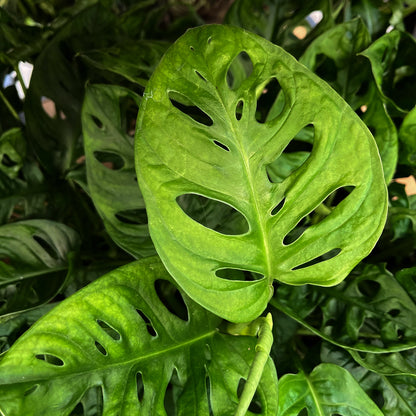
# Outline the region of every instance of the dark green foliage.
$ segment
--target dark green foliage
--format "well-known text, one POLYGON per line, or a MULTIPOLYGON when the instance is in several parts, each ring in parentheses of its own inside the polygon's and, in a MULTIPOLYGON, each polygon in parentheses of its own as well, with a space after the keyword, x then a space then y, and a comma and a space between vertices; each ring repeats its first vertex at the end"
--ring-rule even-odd
POLYGON ((416 82, 415 1, 387 0, 332 1, 246 0, 225 1, 136 0, 4 0, 0 11, 0 414, 7 416, 205 415, 210 416, 416 416, 416 198, 394 179, 416 174, 416 82), (30 83, 22 86, 21 62, 30 62, 34 68, 30 83), (24 97, 14 86, 19 80, 24 97))

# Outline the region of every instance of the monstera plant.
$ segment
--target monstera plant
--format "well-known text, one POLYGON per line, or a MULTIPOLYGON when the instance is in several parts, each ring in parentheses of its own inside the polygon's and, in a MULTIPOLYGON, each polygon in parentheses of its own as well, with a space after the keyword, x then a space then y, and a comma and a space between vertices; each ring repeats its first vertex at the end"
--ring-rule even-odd
POLYGON ((398 183, 390 183, 396 171, 413 172, 415 115, 411 102, 412 66, 406 56, 416 49, 414 39, 402 30, 413 9, 395 2, 348 4, 317 0, 307 5, 294 1, 234 1, 224 20, 233 25, 199 25, 207 9, 204 1, 184 8, 181 2, 90 1, 66 8, 31 6, 34 21, 22 19, 25 3, 0 9, 1 28, 0 64, 6 73, 22 59, 34 60, 35 70, 24 101, 13 107, 15 98, 7 86, 1 94, 0 143, 1 230, 0 234, 0 414, 6 416, 34 415, 103 416, 157 415, 372 416, 415 415, 416 361, 416 288, 412 266, 415 226, 414 202, 398 183), (381 33, 392 21, 403 31, 381 33), (294 27, 306 29, 306 40, 296 38, 294 27), (310 23, 317 10, 324 11, 321 23, 310 23), (53 102, 53 112, 45 111, 45 101, 53 102), (33 49, 24 43, 33 38, 33 49))

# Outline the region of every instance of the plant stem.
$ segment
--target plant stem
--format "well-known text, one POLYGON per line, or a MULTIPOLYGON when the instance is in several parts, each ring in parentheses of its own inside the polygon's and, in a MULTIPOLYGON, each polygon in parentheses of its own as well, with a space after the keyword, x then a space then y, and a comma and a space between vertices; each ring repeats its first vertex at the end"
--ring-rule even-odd
POLYGON ((17 121, 21 122, 21 121, 17 113, 6 97, 0 89, 0 97, 12 115, 17 121))
POLYGON ((269 312, 265 318, 260 318, 261 320, 258 333, 258 340, 255 349, 256 354, 250 369, 235 415, 236 416, 245 416, 251 402, 255 393, 263 372, 264 367, 268 359, 273 342, 273 336, 272 331, 273 323, 271 314, 269 312))

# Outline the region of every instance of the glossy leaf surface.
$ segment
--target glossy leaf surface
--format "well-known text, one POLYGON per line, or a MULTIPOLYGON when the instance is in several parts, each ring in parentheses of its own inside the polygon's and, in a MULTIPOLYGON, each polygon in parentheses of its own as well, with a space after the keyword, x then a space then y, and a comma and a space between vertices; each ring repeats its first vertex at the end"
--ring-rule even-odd
POLYGON ((88 189, 95 206, 101 217, 108 232, 117 244, 135 257, 139 257, 154 254, 154 248, 149 236, 145 207, 143 199, 138 188, 134 166, 134 155, 132 134, 140 100, 140 96, 127 89, 121 87, 100 85, 90 85, 87 90, 82 111, 82 120, 87 171, 88 189))
POLYGON ((321 364, 312 371, 309 375, 302 372, 295 374, 288 374, 282 377, 279 382, 279 395, 284 400, 280 400, 278 416, 298 416, 303 409, 307 409, 308 416, 330 416, 334 415, 347 416, 383 416, 383 414, 364 392, 348 371, 341 367, 331 364, 321 364))
MULTIPOLYGON (((67 415, 91 392, 95 391, 102 403, 104 415, 164 415, 168 414, 189 415, 189 409, 194 409, 194 414, 205 415, 234 414, 238 401, 238 388, 241 380, 246 378, 255 353, 256 338, 221 334, 216 329, 221 320, 194 303, 185 295, 176 291, 168 274, 159 260, 153 257, 117 269, 78 292, 46 315, 12 346, 0 361, 0 409, 6 416, 15 416, 24 414, 67 415)), ((261 411, 256 414, 275 416, 277 410, 277 381, 273 363, 269 358, 257 391, 257 398, 261 411)))
POLYGON ((222 26, 206 26, 189 31, 173 45, 165 55, 149 82, 139 114, 136 136, 136 169, 148 212, 151 235, 158 252, 169 271, 190 296, 210 310, 231 321, 241 322, 254 320, 264 309, 271 295, 271 282, 275 279, 292 284, 309 283, 326 286, 337 284, 373 247, 384 224, 386 212, 386 193, 380 159, 373 139, 366 128, 343 100, 330 88, 280 48, 253 34, 234 28, 222 26), (248 231, 218 232, 191 218, 177 201, 185 196, 198 195, 230 207, 248 224, 248 231), (266 174, 269 164, 279 165, 279 156, 300 144, 294 138, 306 128, 313 130, 313 143, 308 149, 307 159, 282 181, 276 181, 266 174), (259 114, 256 110, 268 85, 278 82, 285 98, 279 114, 274 113, 272 118, 259 114), (235 61, 246 74, 245 78, 234 78, 235 61), (300 221, 313 214, 314 220, 309 228, 303 229, 300 221))

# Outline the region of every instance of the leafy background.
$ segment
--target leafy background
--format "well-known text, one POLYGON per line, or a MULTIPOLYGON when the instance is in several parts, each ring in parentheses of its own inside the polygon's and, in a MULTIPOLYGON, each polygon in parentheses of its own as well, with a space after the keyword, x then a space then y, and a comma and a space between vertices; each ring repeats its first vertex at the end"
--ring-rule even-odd
MULTIPOLYGON (((53 322, 90 296, 100 296, 99 287, 109 288, 122 267, 155 253, 148 233, 147 218, 134 169, 133 138, 137 114, 147 82, 166 49, 190 27, 221 22, 245 28, 284 48, 330 85, 362 119, 377 141, 389 194, 389 211, 383 234, 373 250, 340 285, 329 288, 305 285, 296 287, 274 282, 274 294, 267 309, 272 313, 274 344, 260 386, 249 409, 252 414, 283 415, 357 415, 341 403, 358 402, 363 415, 415 415, 416 361, 416 272, 415 266, 416 199, 397 179, 414 175, 416 163, 415 1, 388 0, 334 1, 237 0, 233 1, 170 1, 86 0, 78 2, 58 1, 0 1, 0 247, 0 409, 8 415, 19 414, 20 399, 14 398, 21 385, 5 369, 13 359, 11 347, 28 354, 40 328, 54 326, 53 322), (30 62, 34 67, 30 84, 19 83, 26 97, 20 98, 14 84, 22 79, 19 62, 30 62), (37 327, 16 341, 43 316, 37 327), (88 289, 80 290, 109 272, 88 289)), ((231 338, 227 325, 212 317, 220 335, 212 341, 211 357, 201 357, 192 365, 182 360, 175 371, 164 373, 161 391, 153 387, 161 399, 157 414, 233 414, 253 356, 245 353, 257 343, 254 334, 231 338), (224 375, 211 385, 206 382, 207 375, 224 375), (196 402, 200 412, 189 411, 196 402), (230 376, 222 370, 234 368, 230 376)), ((102 366, 90 366, 83 393, 65 395, 58 389, 56 403, 68 405, 53 414, 100 415, 103 411, 102 389, 109 381, 99 382, 102 366)), ((195 218, 215 229, 242 226, 229 220, 231 213, 202 201, 182 201, 195 218)), ((50 371, 38 389, 46 389, 61 358, 55 352, 44 350, 35 363, 50 371)), ((288 172, 300 163, 308 148, 300 145, 287 158, 288 172)), ((179 314, 189 310, 165 287, 164 305, 174 304, 179 314)), ((139 375, 133 383, 136 401, 148 401, 149 389, 142 389, 139 375)), ((148 336, 152 313, 148 309, 136 325, 148 336)), ((104 350, 93 343, 90 351, 105 361, 105 342, 94 338, 104 350)), ((279 91, 265 97, 264 108, 270 108, 279 91)), ((27 387, 26 400, 39 393, 27 387)), ((95 336, 104 336, 103 328, 93 327, 95 336)), ((313 223, 314 217, 305 217, 304 228, 313 223)), ((22 369, 24 377, 37 372, 22 369)), ((32 409, 24 414, 44 414, 32 409)), ((236 67, 233 82, 239 81, 236 67)), ((104 315, 113 309, 102 307, 104 315)), ((135 332, 130 322, 127 332, 135 332)), ((47 399, 40 403, 48 409, 47 399)))

